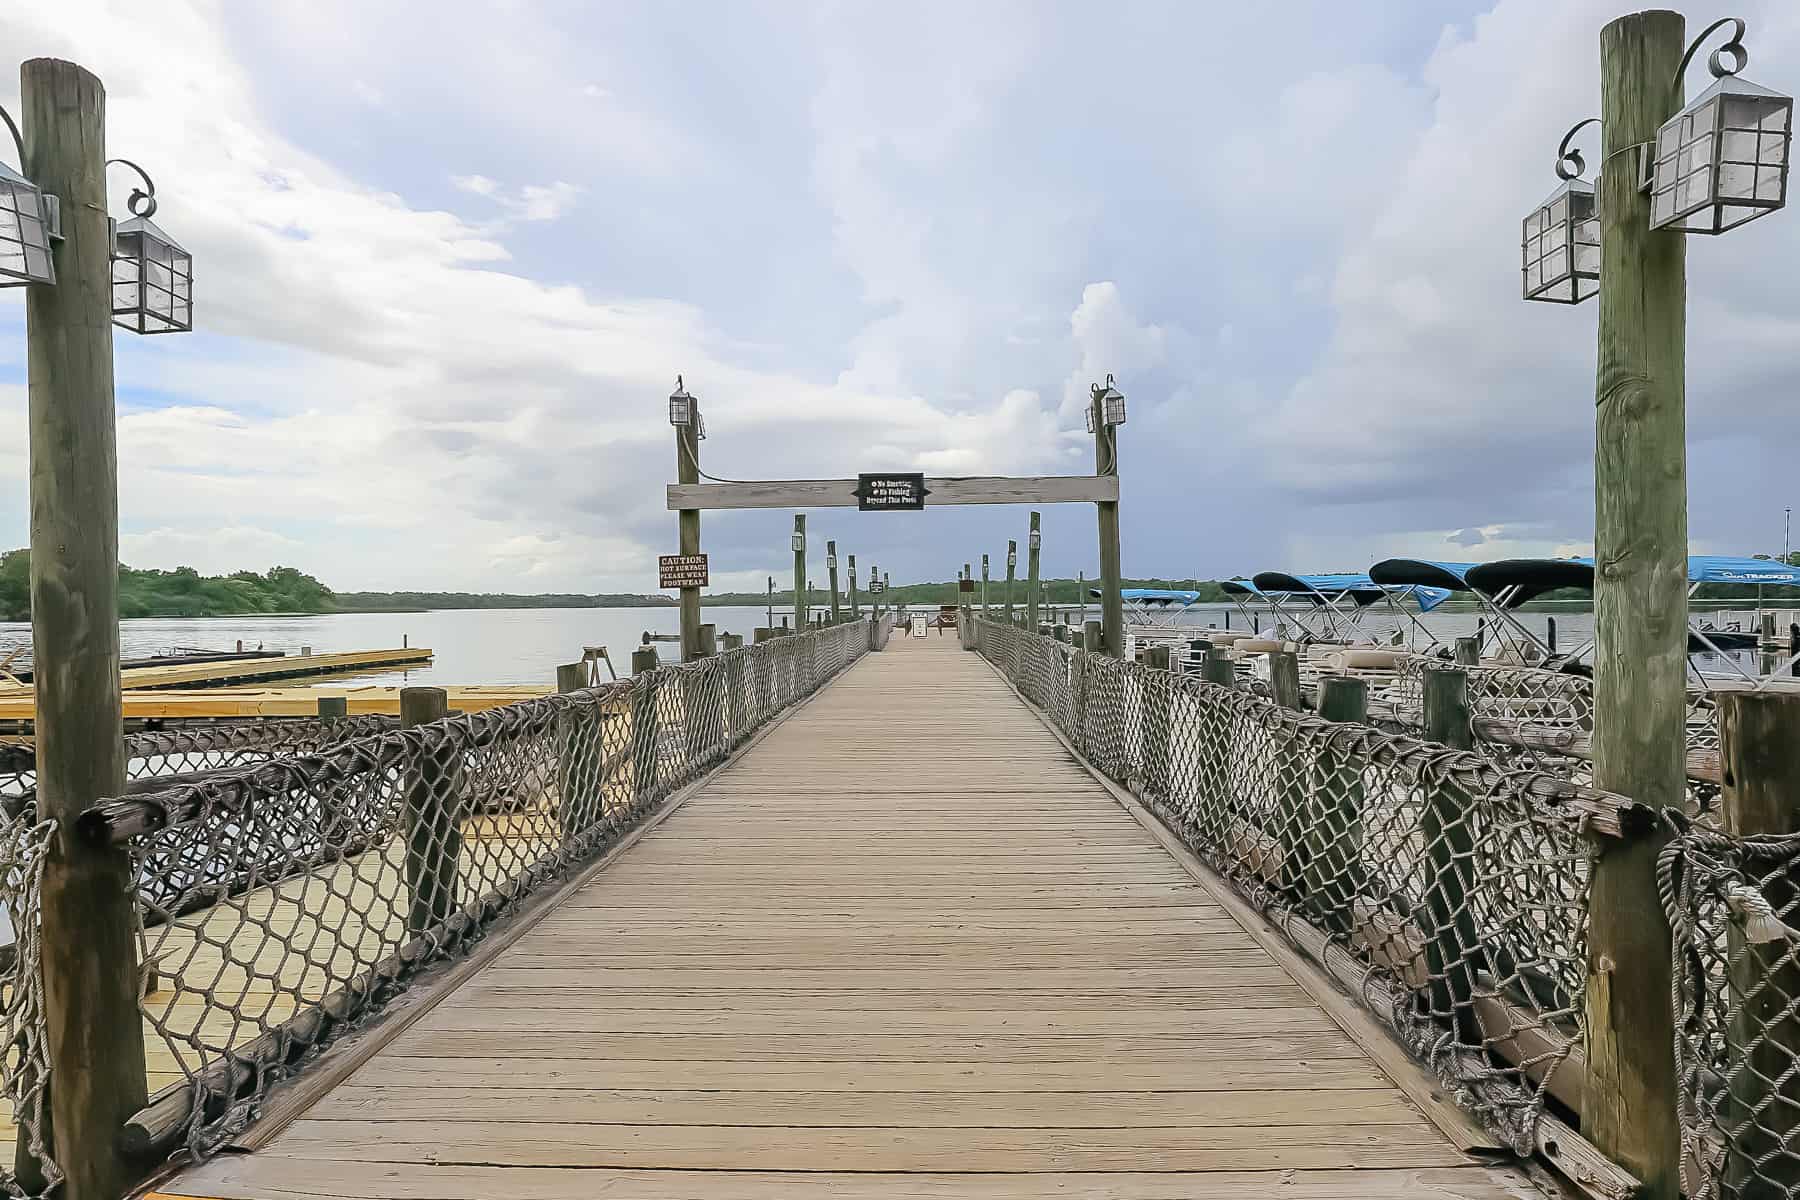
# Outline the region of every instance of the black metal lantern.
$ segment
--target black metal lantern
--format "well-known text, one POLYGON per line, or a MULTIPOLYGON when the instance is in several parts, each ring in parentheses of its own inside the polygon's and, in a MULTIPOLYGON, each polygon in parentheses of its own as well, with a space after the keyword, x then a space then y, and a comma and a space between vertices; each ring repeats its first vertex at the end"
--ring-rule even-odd
POLYGON ((108 160, 132 168, 144 184, 132 191, 126 204, 134 216, 115 228, 111 275, 111 309, 113 324, 143 335, 192 330, 192 255, 151 220, 157 208, 154 184, 142 168, 126 159, 108 160))
POLYGON ((1579 151, 1570 148, 1570 141, 1585 125, 1597 123, 1592 117, 1569 130, 1559 148, 1556 172, 1563 183, 1523 221, 1522 248, 1522 293, 1525 300, 1577 305, 1597 294, 1600 271, 1600 234, 1596 187, 1580 177, 1586 165, 1579 151))
POLYGON ((686 391, 682 376, 678 375, 676 391, 669 396, 669 418, 671 426, 682 427, 693 423, 695 411, 694 398, 686 391))
MULTIPOLYGON (((1104 387, 1097 385, 1093 388, 1094 395, 1099 402, 1100 420, 1105 426, 1114 427, 1126 423, 1126 397, 1114 385, 1114 377, 1108 373, 1104 387)), ((1089 432, 1093 432, 1095 428, 1093 410, 1090 406, 1088 421, 1089 432)))
POLYGON ((1711 25, 1689 47, 1676 74, 1677 88, 1693 55, 1709 34, 1730 23, 1736 27, 1731 39, 1710 56, 1709 69, 1716 81, 1660 128, 1654 146, 1654 161, 1650 170, 1651 228, 1714 235, 1736 227, 1785 206, 1794 99, 1738 77, 1749 58, 1741 42, 1746 27, 1740 18, 1726 18, 1711 25))
MULTIPOLYGON (((55 284, 55 275, 49 243, 56 226, 55 198, 46 195, 20 172, 0 163, 0 287, 15 287, 32 283, 55 284)), ((9 114, 0 108, 0 116, 12 134, 22 169, 24 156, 21 136, 9 114)))

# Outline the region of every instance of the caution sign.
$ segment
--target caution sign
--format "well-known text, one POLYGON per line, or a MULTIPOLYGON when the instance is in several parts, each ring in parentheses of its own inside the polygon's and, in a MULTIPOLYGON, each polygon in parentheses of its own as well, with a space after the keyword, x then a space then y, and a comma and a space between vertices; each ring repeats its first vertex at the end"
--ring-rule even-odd
POLYGON ((925 498, 930 492, 925 486, 923 473, 864 473, 858 475, 858 483, 854 493, 857 497, 859 511, 917 511, 925 508, 925 498))
POLYGON ((868 593, 875 594, 883 593, 887 590, 885 582, 878 580, 871 580, 868 584, 866 589, 868 593))
POLYGON ((707 554, 702 553, 687 555, 659 555, 659 587, 664 589, 701 588, 709 586, 709 572, 707 554))

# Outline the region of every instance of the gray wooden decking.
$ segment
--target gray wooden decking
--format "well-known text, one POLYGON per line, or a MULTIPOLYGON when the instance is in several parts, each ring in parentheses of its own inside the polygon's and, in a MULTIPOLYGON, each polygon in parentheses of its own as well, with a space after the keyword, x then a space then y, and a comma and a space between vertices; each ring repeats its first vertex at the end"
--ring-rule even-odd
POLYGON ((1523 1173, 1460 1152, 1344 1029, 1315 999, 1322 984, 1258 939, 1064 750, 979 657, 934 634, 868 656, 255 1154, 222 1156, 160 1186, 159 1197, 526 1200, 843 1197, 1104 1197, 1113 1200, 1538 1197, 1523 1173))

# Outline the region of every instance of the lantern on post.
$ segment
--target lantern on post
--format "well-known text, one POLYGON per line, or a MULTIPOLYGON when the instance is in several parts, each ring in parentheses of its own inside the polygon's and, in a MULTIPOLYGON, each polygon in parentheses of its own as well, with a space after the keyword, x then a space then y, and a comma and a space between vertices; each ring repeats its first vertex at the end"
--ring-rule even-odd
POLYGON ((0 162, 0 287, 16 287, 32 283, 55 284, 55 275, 49 243, 57 233, 59 211, 55 197, 47 195, 21 173, 24 161, 22 138, 16 125, 3 107, 0 114, 11 134, 20 161, 20 172, 0 162))
POLYGON ((1041 546, 1042 537, 1040 529, 1032 529, 1029 534, 1028 543, 1029 549, 1034 550, 1039 550, 1041 546))
POLYGON ((791 537, 791 548, 794 553, 803 553, 805 549, 805 535, 802 531, 796 530, 791 537))
POLYGON ((1523 221, 1522 252, 1522 285, 1524 300, 1576 305, 1598 294, 1600 267, 1600 234, 1595 186, 1581 178, 1586 165, 1579 151, 1570 147, 1571 139, 1586 125, 1599 123, 1593 117, 1570 128, 1560 145, 1555 170, 1562 184, 1523 221))
POLYGON ((694 422, 695 410, 694 398, 686 391, 682 376, 678 374, 676 390, 669 396, 669 418, 671 426, 680 427, 688 426, 694 422))
POLYGON ((1729 23, 1735 28, 1729 41, 1711 54, 1708 66, 1716 81, 1658 130, 1650 172, 1651 228, 1716 235, 1784 207, 1794 99, 1737 77, 1748 61, 1743 19, 1733 17, 1714 22, 1687 48, 1675 78, 1679 89, 1690 60, 1708 36, 1729 23))
POLYGON ((134 217, 115 227, 111 269, 111 312, 114 325, 141 334, 184 332, 192 330, 192 255, 151 220, 157 208, 154 183, 143 169, 129 160, 113 159, 107 163, 127 166, 138 174, 143 186, 133 188, 126 205, 134 217))

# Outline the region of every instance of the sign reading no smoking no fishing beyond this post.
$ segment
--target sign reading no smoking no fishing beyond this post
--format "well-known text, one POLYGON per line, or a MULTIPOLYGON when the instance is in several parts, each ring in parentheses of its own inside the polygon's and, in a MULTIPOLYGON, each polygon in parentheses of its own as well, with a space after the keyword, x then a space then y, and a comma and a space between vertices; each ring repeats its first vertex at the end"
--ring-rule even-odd
POLYGON ((700 588, 709 586, 708 561, 706 553, 659 556, 659 587, 663 589, 700 588))
POLYGON ((917 511, 925 508, 925 498, 928 494, 923 473, 860 473, 855 493, 860 511, 917 511))

